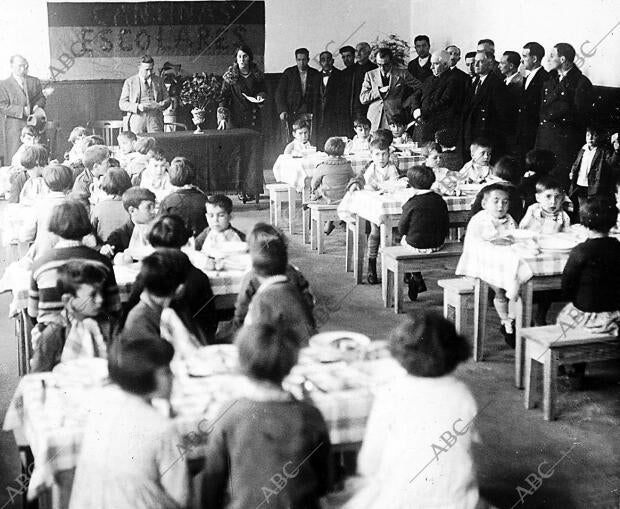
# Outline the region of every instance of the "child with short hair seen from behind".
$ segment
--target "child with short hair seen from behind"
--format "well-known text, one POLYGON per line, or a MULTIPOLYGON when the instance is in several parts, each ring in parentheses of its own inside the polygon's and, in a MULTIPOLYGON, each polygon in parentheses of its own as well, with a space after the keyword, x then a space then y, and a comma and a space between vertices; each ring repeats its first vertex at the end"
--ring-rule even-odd
MULTIPOLYGON (((399 232, 402 236, 401 245, 407 246, 415 253, 425 254, 437 251, 442 248, 449 229, 449 219, 447 205, 443 198, 431 189, 435 179, 434 171, 424 166, 411 168, 408 172, 409 182, 414 191, 413 196, 403 205, 401 218, 398 227, 399 232)), ((408 293, 411 300, 416 301, 418 293, 426 291, 426 286, 420 272, 407 274, 405 280, 409 287, 408 293)))
POLYGON ((106 243, 110 235, 116 230, 121 227, 130 219, 127 211, 123 205, 122 198, 123 194, 131 187, 131 181, 127 173, 121 168, 109 168, 101 178, 99 186, 103 194, 100 201, 92 208, 90 216, 96 238, 99 245, 106 243))
POLYGON ((299 401, 282 388, 282 382, 298 360, 300 339, 295 332, 279 325, 266 323, 242 327, 235 342, 238 347, 240 368, 250 383, 244 397, 224 405, 209 437, 202 486, 202 507, 227 507, 250 508, 268 506, 296 509, 317 509, 321 507, 320 498, 330 490, 330 441, 326 423, 317 408, 305 401, 299 401), (264 488, 272 485, 270 478, 284 468, 287 481, 276 490, 264 488))
POLYGON ((433 312, 416 311, 408 316, 404 322, 390 332, 389 345, 392 355, 403 369, 376 393, 366 427, 363 443, 358 458, 359 488, 343 509, 376 508, 434 507, 468 509, 477 508, 480 500, 472 447, 480 441, 475 422, 478 411, 474 397, 468 387, 453 374, 458 365, 469 358, 471 348, 467 339, 457 333, 452 322, 433 312), (446 455, 429 462, 439 446, 431 447, 447 428, 457 434, 446 455))
POLYGON ((174 422, 151 405, 154 399, 170 401, 173 376, 170 367, 175 349, 167 340, 136 338, 132 342, 115 341, 108 355, 108 368, 111 384, 103 388, 98 398, 93 400, 84 431, 69 503, 69 509, 80 509, 98 506, 119 508, 146 509, 159 508, 174 509, 187 507, 190 498, 188 466, 186 460, 179 460, 178 446, 183 442, 174 422))
POLYGON ((225 195, 217 194, 207 197, 205 208, 208 225, 195 239, 195 249, 208 254, 210 250, 217 249, 218 245, 224 242, 245 242, 245 234, 231 225, 231 220, 233 207, 232 200, 225 195))

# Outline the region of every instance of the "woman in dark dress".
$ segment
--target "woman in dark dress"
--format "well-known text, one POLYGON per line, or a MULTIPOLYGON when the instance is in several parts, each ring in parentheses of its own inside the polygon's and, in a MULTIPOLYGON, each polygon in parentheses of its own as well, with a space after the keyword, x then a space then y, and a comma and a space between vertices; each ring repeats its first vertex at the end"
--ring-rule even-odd
MULTIPOLYGON (((247 128, 262 132, 261 109, 266 97, 264 78, 264 74, 253 61, 253 51, 247 46, 239 46, 234 53, 236 61, 228 69, 223 76, 222 97, 220 105, 229 109, 233 126, 239 128, 247 128), (257 103, 249 101, 245 96, 256 99, 257 103)), ((242 161, 239 172, 237 186, 238 184, 239 197, 244 203, 254 198, 247 193, 248 189, 247 176, 252 170, 260 173, 256 178, 260 178, 262 183, 263 143, 262 138, 257 145, 258 153, 254 159, 259 164, 259 168, 252 169, 245 166, 242 161)))

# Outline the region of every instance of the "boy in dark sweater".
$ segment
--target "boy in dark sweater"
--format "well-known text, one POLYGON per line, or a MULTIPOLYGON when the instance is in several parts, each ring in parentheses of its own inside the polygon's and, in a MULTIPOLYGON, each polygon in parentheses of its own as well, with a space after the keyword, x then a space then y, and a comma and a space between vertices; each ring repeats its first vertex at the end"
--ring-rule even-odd
MULTIPOLYGON (((403 236, 401 240, 401 245, 409 247, 419 253, 429 253, 439 250, 443 245, 449 229, 449 221, 447 205, 442 197, 430 189, 435 179, 434 171, 425 166, 411 168, 407 175, 411 186, 414 190, 414 195, 404 204, 399 226, 399 231, 403 236)), ((421 273, 417 272, 405 277, 405 281, 409 286, 409 298, 413 301, 417 299, 417 294, 426 290, 421 273)))

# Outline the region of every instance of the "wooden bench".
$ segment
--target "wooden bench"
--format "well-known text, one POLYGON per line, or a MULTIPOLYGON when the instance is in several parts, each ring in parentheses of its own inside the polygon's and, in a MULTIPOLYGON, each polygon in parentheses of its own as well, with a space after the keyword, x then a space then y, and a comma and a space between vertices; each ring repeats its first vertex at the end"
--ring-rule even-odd
POLYGON ((545 420, 554 420, 558 370, 560 365, 616 359, 620 359, 620 339, 615 335, 590 333, 581 329, 572 329, 567 325, 553 325, 540 327, 524 328, 520 332, 524 342, 525 376, 525 408, 530 409, 536 406, 540 392, 536 386, 540 378, 541 367, 543 372, 543 411, 545 420))
POLYGON ((438 286, 443 287, 443 313, 445 318, 451 320, 454 324, 457 332, 460 334, 464 332, 467 322, 467 311, 471 311, 473 316, 474 294, 474 280, 467 278, 454 278, 452 279, 444 279, 438 281, 438 286))
POLYGON ((395 313, 401 312, 403 305, 403 298, 404 274, 418 271, 422 272, 440 269, 445 270, 449 268, 455 269, 446 264, 452 260, 456 260, 462 255, 462 244, 457 242, 448 242, 441 250, 428 254, 421 254, 413 253, 411 249, 406 246, 395 246, 385 247, 381 249, 382 296, 385 307, 390 307, 393 301, 395 313))
POLYGON ((325 251, 324 244, 324 238, 323 223, 329 220, 339 222, 340 220, 337 214, 337 204, 330 205, 330 204, 309 203, 308 208, 310 211, 310 219, 311 225, 310 238, 311 250, 317 249, 318 253, 322 255, 325 251))
POLYGON ((270 217, 270 223, 279 228, 283 222, 282 211, 282 204, 288 203, 288 222, 289 234, 293 234, 293 222, 295 215, 295 204, 297 196, 296 189, 284 183, 275 183, 266 185, 269 195, 270 217))

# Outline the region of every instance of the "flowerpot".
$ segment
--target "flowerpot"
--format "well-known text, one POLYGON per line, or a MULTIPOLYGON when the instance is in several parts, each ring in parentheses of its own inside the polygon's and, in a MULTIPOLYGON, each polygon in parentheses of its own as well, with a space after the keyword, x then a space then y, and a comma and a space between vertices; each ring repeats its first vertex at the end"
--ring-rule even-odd
POLYGON ((200 126, 205 123, 206 117, 206 111, 203 109, 195 108, 191 110, 192 116, 192 121, 196 127, 194 133, 199 133, 203 132, 200 126))

